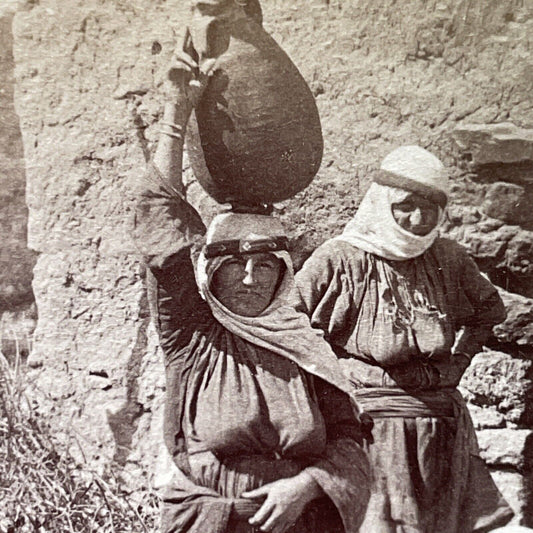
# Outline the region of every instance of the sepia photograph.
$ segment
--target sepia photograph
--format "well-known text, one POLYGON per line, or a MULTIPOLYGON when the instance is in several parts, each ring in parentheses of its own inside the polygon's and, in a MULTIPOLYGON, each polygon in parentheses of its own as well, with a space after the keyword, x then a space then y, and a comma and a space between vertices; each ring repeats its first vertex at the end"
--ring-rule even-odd
POLYGON ((533 533, 533 0, 0 0, 0 533, 533 533))

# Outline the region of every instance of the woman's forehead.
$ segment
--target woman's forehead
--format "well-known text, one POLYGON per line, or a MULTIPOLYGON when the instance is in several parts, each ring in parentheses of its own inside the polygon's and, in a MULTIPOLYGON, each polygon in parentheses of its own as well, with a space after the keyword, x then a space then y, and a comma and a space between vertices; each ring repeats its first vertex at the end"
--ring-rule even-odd
POLYGON ((228 256, 228 259, 237 259, 245 261, 252 259, 255 261, 271 260, 273 262, 279 262, 282 260, 272 253, 268 252, 252 252, 254 253, 234 254, 228 256))
POLYGON ((414 192, 401 189, 397 189, 398 192, 392 195, 391 203, 396 204, 406 202, 412 203, 418 206, 423 207, 432 207, 437 205, 436 203, 429 199, 419 194, 414 192))

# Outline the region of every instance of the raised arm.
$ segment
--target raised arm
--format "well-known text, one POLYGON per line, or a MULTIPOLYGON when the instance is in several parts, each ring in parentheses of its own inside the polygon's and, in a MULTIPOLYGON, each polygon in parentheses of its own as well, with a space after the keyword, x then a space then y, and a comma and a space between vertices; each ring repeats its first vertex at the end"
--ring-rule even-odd
POLYGON ((169 101, 165 106, 163 116, 159 123, 160 136, 154 156, 143 178, 133 186, 136 197, 135 222, 133 236, 136 244, 148 266, 152 268, 164 268, 171 257, 185 248, 201 240, 201 236, 205 233, 205 228, 197 212, 185 200, 182 178, 182 165, 185 131, 191 112, 199 97, 207 80, 207 75, 203 74, 193 75, 197 67, 191 58, 183 53, 169 68, 167 93, 169 101))
POLYGON ((136 198, 135 215, 133 235, 136 245, 149 269, 148 280, 150 307, 167 363, 189 341, 194 328, 202 317, 203 303, 198 293, 191 256, 191 247, 202 244, 205 227, 198 213, 185 199, 182 181, 182 160, 185 130, 190 114, 202 88, 202 83, 192 73, 195 64, 187 55, 171 67, 172 78, 169 82, 169 102, 165 107, 163 117, 159 124, 160 136, 155 154, 144 176, 136 184, 134 189, 136 198))
POLYGON ((133 237, 147 267, 148 296, 153 321, 158 331, 159 339, 164 355, 167 383, 164 430, 167 447, 177 466, 187 473, 187 461, 183 449, 183 433, 181 429, 179 413, 183 412, 184 398, 184 384, 188 369, 186 348, 195 332, 210 315, 209 309, 198 293, 191 253, 193 247, 202 243, 205 227, 198 213, 185 199, 182 181, 182 161, 185 131, 188 119, 208 76, 194 77, 192 71, 197 68, 190 58, 184 57, 171 66, 168 93, 169 102, 165 106, 163 116, 159 124, 160 136, 155 154, 144 175, 134 186, 136 204, 133 237))

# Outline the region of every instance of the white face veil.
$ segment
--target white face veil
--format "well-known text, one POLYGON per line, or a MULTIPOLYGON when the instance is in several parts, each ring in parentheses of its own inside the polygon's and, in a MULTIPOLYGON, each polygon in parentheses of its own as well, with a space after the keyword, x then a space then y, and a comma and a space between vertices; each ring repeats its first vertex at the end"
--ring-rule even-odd
POLYGON ((346 226, 342 234, 334 239, 345 241, 360 249, 386 259, 401 261, 418 257, 431 247, 439 233, 439 227, 444 217, 444 209, 448 194, 448 180, 442 164, 433 154, 418 146, 404 146, 393 151, 384 160, 377 178, 371 185, 360 204, 356 215, 346 226), (439 217, 436 226, 425 236, 416 235, 402 228, 395 220, 392 211, 393 204, 400 203, 412 192, 430 199, 439 205, 439 217))
POLYGON ((420 256, 432 245, 439 233, 439 226, 443 218, 444 210, 439 207, 439 219, 437 225, 426 235, 420 236, 403 229, 395 220, 392 211, 392 205, 403 201, 411 193, 402 189, 390 187, 373 182, 362 201, 355 216, 346 226, 342 234, 334 239, 345 241, 360 249, 386 259, 402 261, 420 256))

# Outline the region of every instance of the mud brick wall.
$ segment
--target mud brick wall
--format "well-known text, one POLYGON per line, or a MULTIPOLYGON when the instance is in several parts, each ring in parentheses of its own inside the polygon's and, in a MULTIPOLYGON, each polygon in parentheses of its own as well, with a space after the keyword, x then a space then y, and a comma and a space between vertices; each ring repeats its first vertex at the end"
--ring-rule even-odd
MULTIPOLYGON (((510 315, 506 323, 498 327, 487 351, 479 355, 461 383, 478 427, 482 453, 522 522, 531 524, 532 492, 531 338, 532 334, 532 224, 531 211, 533 150, 530 133, 533 126, 531 48, 533 5, 519 0, 412 0, 399 4, 390 0, 348 2, 341 0, 263 0, 265 26, 297 64, 317 98, 326 141, 321 172, 310 187, 276 209, 300 244, 302 257, 313 247, 340 230, 353 213, 382 157, 397 145, 415 143, 434 151, 452 169, 453 197, 445 231, 467 247, 484 272, 501 288, 510 315)), ((41 0, 18 4, 12 26, 16 84, 15 100, 23 142, 29 218, 29 245, 38 255, 33 284, 39 317, 30 362, 42 397, 41 404, 64 435, 76 435, 90 460, 102 465, 114 459, 133 480, 150 476, 151 458, 157 453, 163 385, 161 359, 148 318, 142 269, 134 255, 128 233, 131 208, 127 182, 143 168, 154 147, 155 124, 162 110, 160 75, 183 31, 185 1, 41 0)), ((190 197, 208 220, 215 208, 187 173, 190 197)))

